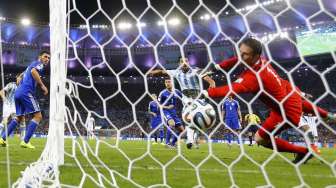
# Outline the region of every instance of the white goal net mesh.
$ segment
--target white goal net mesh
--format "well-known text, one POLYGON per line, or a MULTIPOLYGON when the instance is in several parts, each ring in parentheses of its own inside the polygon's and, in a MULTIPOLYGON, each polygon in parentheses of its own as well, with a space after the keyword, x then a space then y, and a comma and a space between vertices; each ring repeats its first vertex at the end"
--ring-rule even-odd
MULTIPOLYGON (((208 99, 218 112, 216 123, 211 129, 200 131, 200 149, 187 150, 184 143, 185 133, 181 134, 176 148, 169 148, 159 145, 153 145, 153 135, 159 131, 150 129, 147 109, 152 93, 159 94, 164 88, 164 77, 149 75, 150 71, 158 69, 174 69, 178 67, 178 56, 189 58, 190 66, 198 66, 205 72, 214 64, 228 58, 239 54, 239 42, 248 37, 253 37, 263 42, 263 54, 281 76, 307 93, 311 93, 314 97, 309 99, 314 105, 321 105, 330 111, 330 106, 335 106, 335 68, 336 19, 335 12, 327 5, 336 5, 330 0, 281 0, 217 1, 217 7, 209 7, 208 1, 202 0, 187 1, 167 0, 145 0, 134 3, 124 0, 112 5, 108 1, 94 0, 86 5, 86 1, 72 0, 50 0, 51 54, 50 125, 47 144, 39 160, 24 171, 22 177, 13 185, 20 187, 29 186, 130 187, 262 187, 302 187, 314 185, 314 181, 321 181, 323 186, 335 186, 336 168, 335 151, 331 148, 322 151, 322 155, 313 154, 315 158, 313 163, 314 167, 301 163, 295 164, 290 161, 295 157, 290 154, 255 146, 251 149, 246 145, 250 127, 246 125, 238 133, 226 126, 224 119, 219 115, 224 99, 208 99), (229 132, 239 139, 239 145, 228 146, 222 142, 224 134, 229 132), (309 54, 315 51, 327 54, 327 60, 309 59, 309 54), (294 60, 286 61, 287 56, 296 56, 294 60), (91 123, 95 125, 91 130, 91 123)), ((270 110, 258 100, 259 92, 253 96, 237 94, 236 98, 244 115, 252 112, 258 114, 264 122, 270 110)), ((242 62, 227 71, 220 71, 209 76, 216 81, 217 86, 229 85, 237 79, 240 72, 249 67, 242 62)), ((318 115, 319 147, 336 138, 335 125, 328 123, 318 115)), ((280 124, 290 124, 292 129, 280 135, 292 139, 291 142, 305 145, 308 136, 286 119, 280 124)), ((274 145, 274 136, 281 137, 274 131, 269 134, 274 145)), ((201 89, 207 89, 208 85, 201 82, 201 89)), ((168 132, 168 126, 163 124, 164 133, 168 132)), ((317 113, 317 107, 312 110, 317 113)))

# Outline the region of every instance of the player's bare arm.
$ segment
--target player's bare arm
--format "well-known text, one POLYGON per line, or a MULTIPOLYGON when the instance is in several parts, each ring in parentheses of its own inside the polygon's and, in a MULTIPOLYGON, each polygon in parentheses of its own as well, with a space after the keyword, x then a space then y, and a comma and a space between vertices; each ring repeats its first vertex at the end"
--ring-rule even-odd
POLYGON ((174 105, 171 105, 167 106, 162 106, 162 109, 173 109, 174 107, 174 105))
POLYGON ((168 73, 164 70, 159 69, 155 70, 152 70, 149 72, 149 76, 166 75, 168 75, 168 73))
POLYGON ((202 78, 209 84, 209 88, 215 88, 216 87, 216 83, 215 82, 210 76, 206 75, 202 78))
POLYGON ((42 80, 39 73, 38 72, 34 67, 31 71, 32 76, 37 83, 40 87, 43 92, 44 95, 47 95, 48 94, 48 90, 47 88, 42 81, 42 80))
POLYGON ((241 124, 242 123, 242 119, 243 121, 241 111, 239 106, 238 109, 238 111, 237 109, 238 113, 239 119, 241 124))
POLYGON ((5 96, 4 89, 1 89, 0 92, 0 96, 3 101, 5 100, 5 96))
POLYGON ((16 84, 19 85, 19 84, 23 78, 24 73, 23 72, 19 74, 16 79, 16 84))
POLYGON ((156 116, 157 114, 153 112, 151 112, 150 110, 147 112, 153 116, 156 116))
POLYGON ((225 110, 223 110, 225 109, 221 110, 221 115, 223 120, 225 117, 225 110))

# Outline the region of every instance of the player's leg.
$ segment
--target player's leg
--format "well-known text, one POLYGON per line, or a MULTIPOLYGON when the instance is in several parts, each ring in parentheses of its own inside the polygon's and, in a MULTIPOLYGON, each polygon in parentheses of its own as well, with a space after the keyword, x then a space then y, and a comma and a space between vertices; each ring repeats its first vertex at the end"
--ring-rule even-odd
POLYGON ((240 123, 238 118, 233 118, 232 120, 232 124, 231 126, 233 127, 231 127, 235 132, 236 133, 232 133, 233 137, 233 142, 235 139, 236 136, 237 138, 237 144, 240 144, 240 139, 239 135, 240 131, 241 126, 240 128, 240 123))
POLYGON ((259 126, 257 125, 252 125, 251 130, 251 143, 253 146, 253 139, 257 131, 259 126))
MULTIPOLYGON (((263 146, 267 148, 273 149, 273 146, 270 138, 267 132, 271 133, 276 127, 279 123, 280 124, 283 120, 280 114, 276 112, 272 111, 269 116, 263 123, 261 127, 257 132, 255 135, 255 140, 258 144, 263 146)), ((302 154, 307 154, 308 150, 306 147, 300 146, 295 145, 290 143, 287 141, 280 138, 274 138, 275 144, 279 152, 288 152, 302 154)))
POLYGON ((42 120, 42 113, 41 113, 39 105, 35 97, 29 93, 27 95, 22 98, 22 100, 25 105, 25 114, 32 114, 33 118, 31 119, 27 125, 26 134, 23 141, 20 143, 21 147, 33 149, 35 148, 34 146, 30 144, 30 140, 37 127, 42 120))
POLYGON ((8 104, 7 106, 4 102, 2 117, 2 121, 0 123, 0 135, 1 135, 3 130, 4 130, 7 125, 11 120, 13 117, 11 116, 11 112, 14 111, 15 114, 15 108, 14 110, 11 110, 11 106, 10 108, 8 104))
POLYGON ((198 143, 199 137, 199 132, 200 131, 196 130, 195 129, 193 137, 194 139, 195 148, 198 149, 199 147, 199 141, 198 143))
POLYGON ((37 112, 33 114, 33 116, 32 120, 28 123, 27 127, 27 131, 25 136, 23 142, 21 142, 21 146, 25 148, 27 148, 34 149, 35 147, 30 144, 30 140, 34 133, 37 127, 41 121, 42 119, 42 114, 41 112, 37 112))
POLYGON ((314 109, 315 108, 321 117, 325 119, 326 121, 331 122, 336 122, 336 114, 331 113, 324 109, 319 107, 304 99, 302 101, 302 108, 303 112, 307 113, 311 113, 315 115, 316 115, 314 109))
MULTIPOLYGON (((26 132, 26 127, 25 118, 24 116, 20 122, 20 127, 19 125, 20 129, 20 136, 21 140, 23 140, 26 132)), ((12 116, 15 117, 15 114, 12 116)))
MULTIPOLYGON (((227 142, 229 146, 231 145, 232 137, 232 133, 230 129, 228 129, 227 128, 227 132, 226 136, 227 142)), ((231 124, 231 119, 227 119, 229 118, 225 119, 225 126, 228 128, 230 128, 232 125, 231 126, 232 122, 231 124)))
POLYGON ((5 126, 7 126, 8 120, 9 119, 5 116, 3 116, 2 121, 0 123, 0 135, 2 135, 2 131, 4 131, 5 130, 5 126))
POLYGON ((253 138, 252 140, 253 133, 251 127, 252 126, 251 124, 248 130, 249 146, 252 146, 252 144, 253 138))
POLYGON ((168 130, 166 140, 167 138, 166 143, 166 145, 169 146, 174 146, 174 144, 176 141, 176 137, 173 132, 175 132, 174 130, 175 122, 173 118, 169 119, 167 122, 168 126, 168 130), (172 138, 172 142, 170 142, 171 136, 172 138))
POLYGON ((152 139, 153 137, 155 142, 152 144, 157 143, 157 136, 156 123, 153 117, 151 120, 150 127, 151 125, 151 130, 154 131, 151 136, 152 139))
POLYGON ((19 116, 14 118, 10 121, 10 122, 7 127, 7 129, 5 129, 2 133, 0 140, 0 145, 2 146, 6 146, 6 142, 5 142, 8 136, 11 135, 16 128, 20 123, 21 122, 22 122, 24 117, 23 116, 19 116))
POLYGON ((7 126, 8 121, 8 117, 7 119, 4 115, 0 124, 0 135, 2 135, 2 131, 5 131, 5 126, 7 126))
POLYGON ((158 135, 158 130, 154 128, 155 130, 153 133, 154 140, 153 144, 157 144, 157 140, 158 136, 157 133, 158 135))
POLYGON ((164 137, 164 128, 162 122, 163 121, 160 121, 159 126, 159 133, 160 141, 161 145, 164 145, 163 139, 164 137))
POLYGON ((306 124, 302 126, 299 128, 303 130, 305 134, 308 139, 307 142, 308 140, 308 145, 310 145, 314 152, 319 155, 321 154, 321 152, 315 144, 315 138, 313 134, 312 129, 308 126, 310 125, 306 124))
POLYGON ((176 114, 174 114, 173 117, 173 124, 170 125, 174 126, 175 130, 176 130, 175 132, 176 136, 174 135, 172 142, 172 146, 175 146, 176 143, 180 134, 184 131, 184 127, 181 120, 178 118, 176 114))
POLYGON ((167 127, 166 132, 166 144, 167 146, 171 144, 170 143, 172 133, 170 132, 172 132, 171 128, 167 127))
POLYGON ((298 125, 299 125, 298 127, 304 132, 306 137, 308 138, 307 143, 308 141, 308 145, 310 145, 315 152, 319 155, 321 154, 319 149, 318 148, 315 144, 315 139, 312 128, 309 125, 309 124, 303 116, 301 116, 300 121, 298 125))
POLYGON ((170 122, 172 118, 170 113, 166 111, 162 111, 164 112, 164 118, 166 127, 167 125, 166 130, 166 146, 169 146, 170 144, 171 137, 172 135, 172 131, 173 131, 169 124, 169 121, 171 125, 173 123, 171 122, 170 122))
POLYGON ((312 126, 311 129, 314 139, 314 144, 317 145, 318 141, 318 136, 317 125, 316 124, 312 126))
POLYGON ((0 123, 0 135, 2 135, 2 131, 4 130, 4 124, 2 120, 0 123))
POLYGON ((188 149, 191 149, 193 145, 194 141, 195 143, 195 139, 194 135, 196 131, 188 126, 187 125, 185 129, 186 129, 187 136, 187 140, 186 144, 187 143, 186 145, 188 149))
POLYGON ((6 146, 6 141, 5 143, 7 136, 8 136, 14 131, 18 124, 24 120, 24 113, 25 109, 21 99, 21 95, 15 95, 15 99, 14 97, 15 103, 16 113, 17 117, 13 118, 8 124, 7 126, 7 130, 2 132, 2 133, 0 141, 0 145, 5 146, 6 146))

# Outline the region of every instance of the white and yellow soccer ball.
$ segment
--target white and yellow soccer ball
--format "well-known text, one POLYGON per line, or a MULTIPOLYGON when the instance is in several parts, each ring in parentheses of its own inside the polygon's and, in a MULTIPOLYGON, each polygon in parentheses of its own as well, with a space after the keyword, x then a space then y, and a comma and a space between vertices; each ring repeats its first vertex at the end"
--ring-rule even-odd
POLYGON ((184 122, 185 122, 187 126, 190 126, 190 128, 195 128, 196 125, 199 129, 205 130, 213 126, 216 120, 216 112, 213 106, 201 99, 197 99, 195 100, 194 100, 190 103, 186 105, 185 106, 182 112, 182 118, 184 122))

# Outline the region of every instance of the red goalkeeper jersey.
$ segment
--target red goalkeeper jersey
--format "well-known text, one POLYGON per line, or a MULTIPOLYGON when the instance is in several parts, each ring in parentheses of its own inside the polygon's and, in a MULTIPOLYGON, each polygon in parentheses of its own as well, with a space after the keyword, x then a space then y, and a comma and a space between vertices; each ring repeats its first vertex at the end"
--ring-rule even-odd
MULTIPOLYGON (((253 93, 257 94, 261 91, 260 99, 268 106, 273 110, 280 112, 279 103, 285 99, 291 92, 292 88, 287 81, 281 78, 270 64, 265 59, 261 58, 255 65, 242 72, 238 79, 231 84, 231 90, 229 85, 213 88, 209 88, 208 91, 209 96, 213 98, 224 97, 232 91, 237 94, 242 93, 253 93)), ((295 111, 295 114, 299 113, 300 115, 302 108, 295 109, 299 106, 301 106, 301 100, 300 96, 296 93, 287 98, 284 104, 284 107, 286 112, 290 109, 295 111)), ((235 57, 221 63, 220 67, 227 70, 234 66, 239 60, 235 57)), ((296 116, 294 121, 296 122, 298 118, 296 116)))

